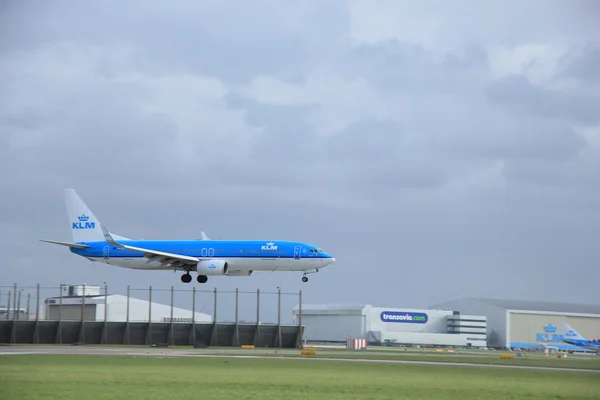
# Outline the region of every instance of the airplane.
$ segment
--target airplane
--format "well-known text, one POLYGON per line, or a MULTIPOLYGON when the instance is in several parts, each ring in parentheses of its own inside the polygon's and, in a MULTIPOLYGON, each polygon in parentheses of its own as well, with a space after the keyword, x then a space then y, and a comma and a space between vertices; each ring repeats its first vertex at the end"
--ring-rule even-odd
POLYGON ((562 341, 568 344, 584 348, 594 351, 600 355, 600 339, 596 340, 587 340, 582 336, 574 329, 567 323, 563 323, 563 327, 565 334, 562 341))
POLYGON ((250 276, 255 271, 290 271, 303 272, 302 281, 307 283, 308 275, 336 262, 335 258, 315 245, 297 241, 269 240, 212 240, 202 231, 202 239, 188 240, 134 240, 110 232, 97 218, 79 196, 74 189, 65 189, 64 193, 72 236, 72 242, 41 239, 39 241, 68 247, 72 253, 92 261, 129 269, 148 270, 162 270, 185 271, 180 280, 185 284, 192 281, 191 271, 197 272, 197 282, 203 284, 208 281, 208 276, 250 276))

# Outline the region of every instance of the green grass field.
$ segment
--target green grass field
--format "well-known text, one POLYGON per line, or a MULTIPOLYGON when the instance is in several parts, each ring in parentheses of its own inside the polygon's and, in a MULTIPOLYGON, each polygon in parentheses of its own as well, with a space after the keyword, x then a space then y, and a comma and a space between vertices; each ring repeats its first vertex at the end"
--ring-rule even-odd
POLYGON ((115 356, 47 355, 18 355, 14 356, 0 356, 0 400, 25 399, 57 399, 66 400, 109 399, 114 400, 192 398, 213 399, 345 399, 449 399, 503 399, 600 399, 600 375, 595 373, 496 369, 468 367, 370 364, 319 361, 183 358, 156 358, 115 356))

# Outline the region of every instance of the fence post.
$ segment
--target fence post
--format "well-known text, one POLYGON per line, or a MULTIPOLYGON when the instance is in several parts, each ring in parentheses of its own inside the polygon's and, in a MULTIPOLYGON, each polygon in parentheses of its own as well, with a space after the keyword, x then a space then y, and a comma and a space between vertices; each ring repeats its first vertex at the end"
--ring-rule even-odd
POLYGON ((299 330, 300 348, 303 349, 303 335, 302 316, 302 290, 299 290, 299 330))
POLYGON ((40 305, 40 286, 39 282, 36 286, 36 322, 40 321, 39 320, 39 315, 40 309, 39 311, 40 305))
MULTIPOLYGON (((15 343, 16 339, 16 321, 17 295, 16 293, 17 289, 17 285, 15 282, 14 287, 13 295, 12 316, 12 321, 10 333, 10 340, 9 340, 11 343, 15 343)), ((10 313, 10 306, 8 312, 10 313)))
POLYGON ((234 346, 238 346, 240 345, 239 340, 239 288, 236 288, 235 295, 235 327, 233 340, 233 344, 234 346))
POLYGON ((196 330, 195 326, 196 322, 195 320, 195 316, 196 310, 195 312, 196 296, 196 289, 194 285, 192 292, 192 342, 192 346, 196 346, 196 330))
POLYGON ((277 340, 276 345, 279 349, 280 348, 282 347, 281 326, 281 289, 282 288, 278 287, 278 314, 277 335, 277 340))
POLYGON ((152 286, 149 286, 149 290, 148 319, 148 327, 147 340, 147 344, 152 344, 152 325, 151 314, 152 294, 152 286))
POLYGON ((86 284, 83 284, 83 292, 81 298, 82 298, 81 317, 80 339, 80 342, 85 343, 85 323, 84 319, 85 313, 85 302, 86 288, 86 284))
POLYGON ((17 289, 18 287, 16 283, 14 283, 13 298, 13 321, 15 320, 16 316, 14 310, 17 306, 17 289))
POLYGON ((11 311, 11 303, 12 293, 9 289, 8 295, 7 312, 6 316, 6 320, 9 320, 11 311))
POLYGON ((40 286, 39 282, 36 286, 36 315, 34 329, 34 344, 38 344, 39 342, 39 319, 40 297, 40 286))
POLYGON ((40 305, 40 285, 39 282, 36 286, 36 295, 35 293, 36 301, 35 319, 35 323, 33 326, 33 343, 37 345, 40 341, 39 324, 40 309, 39 311, 40 305))
POLYGON ((31 295, 29 292, 27 298, 27 303, 26 310, 27 320, 30 320, 30 311, 31 295))
POLYGON ((17 311, 16 316, 16 320, 20 320, 20 311, 21 301, 22 293, 23 289, 20 289, 18 294, 17 311))
POLYGON ((108 345, 108 337, 107 332, 108 328, 107 323, 107 315, 108 301, 107 303, 108 289, 107 284, 105 284, 105 288, 104 289, 105 293, 104 306, 104 343, 108 345))
POLYGON ((258 347, 260 346, 260 289, 257 289, 256 308, 256 331, 254 343, 255 346, 258 347))
MULTIPOLYGON (((62 315, 63 297, 63 293, 62 289, 64 284, 60 284, 59 289, 59 307, 58 326, 56 342, 57 342, 62 345, 62 315)), ((48 311, 48 306, 47 309, 48 311)))
POLYGON ((127 285, 127 293, 126 314, 126 327, 125 338, 126 344, 130 345, 130 329, 129 325, 130 319, 129 315, 130 311, 129 309, 130 307, 130 285, 127 285))
POLYGON ((218 341, 217 334, 218 329, 217 326, 217 318, 218 320, 217 311, 217 289, 215 286, 214 291, 214 302, 213 323, 213 333, 211 337, 211 345, 213 346, 217 345, 218 341))
POLYGON ((174 345, 173 330, 173 322, 174 302, 174 288, 175 287, 171 286, 171 294, 170 315, 170 321, 168 342, 172 345, 174 345))

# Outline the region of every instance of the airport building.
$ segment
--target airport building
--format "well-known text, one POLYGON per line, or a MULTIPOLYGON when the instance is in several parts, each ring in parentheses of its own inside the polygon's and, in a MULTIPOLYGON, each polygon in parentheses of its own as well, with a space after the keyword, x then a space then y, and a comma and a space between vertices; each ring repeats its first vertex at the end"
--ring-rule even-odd
POLYGON ((407 345, 470 347, 486 347, 487 325, 486 317, 481 315, 466 315, 450 310, 433 310, 386 308, 374 307, 370 305, 347 306, 325 305, 302 305, 301 314, 298 305, 293 310, 293 324, 301 323, 305 328, 303 338, 308 343, 346 343, 347 339, 366 339, 370 345, 407 345))
POLYGON ((117 294, 101 295, 99 286, 84 286, 75 285, 63 287, 63 296, 49 298, 45 300, 45 319, 50 320, 75 321, 81 321, 83 316, 83 321, 105 321, 105 316, 107 322, 154 322, 163 323, 171 321, 171 311, 174 323, 192 323, 192 316, 196 323, 212 323, 213 319, 211 315, 196 312, 194 316, 191 310, 174 307, 167 305, 117 294))
POLYGON ((580 334, 588 340, 600 340, 600 305, 573 304, 565 303, 492 299, 464 298, 433 305, 431 309, 444 309, 449 308, 464 313, 486 316, 487 324, 488 347, 501 348, 534 348, 542 346, 565 350, 584 351, 584 349, 561 342, 566 333, 563 328, 562 324, 567 323, 580 334))

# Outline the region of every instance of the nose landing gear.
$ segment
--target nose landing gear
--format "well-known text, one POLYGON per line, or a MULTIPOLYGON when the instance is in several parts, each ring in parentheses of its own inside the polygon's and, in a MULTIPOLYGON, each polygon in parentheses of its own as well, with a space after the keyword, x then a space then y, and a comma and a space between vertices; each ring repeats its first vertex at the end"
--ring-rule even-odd
POLYGON ((308 281, 308 277, 306 275, 314 273, 318 273, 319 271, 319 269, 318 268, 313 271, 304 271, 303 277, 302 278, 302 282, 306 283, 308 281))

